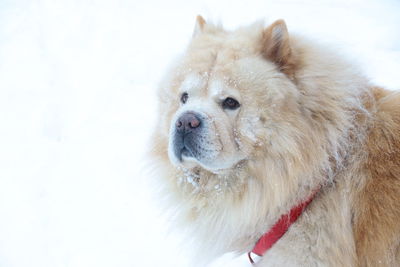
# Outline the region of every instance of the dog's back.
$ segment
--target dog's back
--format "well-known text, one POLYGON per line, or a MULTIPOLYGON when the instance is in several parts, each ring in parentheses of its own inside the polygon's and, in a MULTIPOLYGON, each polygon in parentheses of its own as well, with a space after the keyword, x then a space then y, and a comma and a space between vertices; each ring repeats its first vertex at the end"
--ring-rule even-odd
POLYGON ((366 175, 366 179, 361 183, 360 188, 356 189, 357 192, 354 204, 354 223, 353 227, 355 236, 358 266, 400 266, 400 145, 400 93, 386 91, 380 88, 374 88, 373 90, 376 101, 376 111, 372 126, 368 134, 366 142, 368 155, 363 166, 366 175))

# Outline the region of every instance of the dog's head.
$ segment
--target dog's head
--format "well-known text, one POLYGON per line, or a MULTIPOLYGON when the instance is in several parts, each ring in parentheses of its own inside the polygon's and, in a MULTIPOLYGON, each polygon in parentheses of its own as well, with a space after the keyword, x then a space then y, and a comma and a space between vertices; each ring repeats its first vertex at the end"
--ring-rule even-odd
POLYGON ((273 133, 271 130, 275 121, 290 110, 293 116, 296 112, 296 97, 298 93, 291 80, 293 69, 293 57, 289 42, 289 35, 285 24, 281 19, 264 30, 261 24, 231 32, 227 32, 215 26, 206 24, 202 18, 198 17, 195 31, 192 41, 184 55, 172 72, 172 77, 164 88, 160 100, 168 104, 164 105, 165 120, 169 128, 168 155, 174 165, 189 168, 199 166, 211 172, 217 172, 232 168, 236 164, 251 157, 254 152, 264 146, 273 133))

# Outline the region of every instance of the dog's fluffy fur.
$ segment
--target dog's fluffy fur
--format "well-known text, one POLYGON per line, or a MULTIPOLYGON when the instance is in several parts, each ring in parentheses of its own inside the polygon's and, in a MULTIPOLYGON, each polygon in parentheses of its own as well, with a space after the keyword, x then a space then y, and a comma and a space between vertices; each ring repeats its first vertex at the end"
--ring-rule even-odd
POLYGON ((283 237, 266 254, 256 266, 400 266, 400 94, 374 86, 349 63, 341 59, 331 51, 318 47, 300 36, 289 34, 282 19, 267 27, 259 23, 230 32, 205 22, 204 18, 198 17, 193 39, 184 54, 170 70, 159 90, 159 119, 152 140, 154 144, 152 156, 170 206, 176 209, 176 225, 188 227, 194 240, 193 249, 201 259, 215 257, 227 252, 243 253, 250 251, 260 236, 294 206, 309 196, 317 188, 321 188, 313 201, 283 237), (207 126, 199 142, 203 153, 201 157, 187 157, 180 160, 171 152, 175 143, 171 140, 178 117, 187 111, 201 113, 207 126), (238 110, 224 110, 219 102, 226 97, 233 97, 241 102, 238 110), (179 103, 182 92, 188 92, 189 97, 186 103, 179 103))

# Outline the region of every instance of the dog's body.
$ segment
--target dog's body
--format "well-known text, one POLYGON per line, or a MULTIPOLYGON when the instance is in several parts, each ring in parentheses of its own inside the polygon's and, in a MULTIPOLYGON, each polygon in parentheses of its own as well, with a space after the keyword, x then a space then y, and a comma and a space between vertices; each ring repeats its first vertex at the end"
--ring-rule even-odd
POLYGON ((212 258, 227 252, 245 253, 251 250, 259 238, 272 227, 280 217, 317 190, 316 196, 300 217, 273 247, 268 250, 257 266, 400 266, 400 94, 373 86, 349 64, 340 60, 330 52, 316 47, 300 37, 288 35, 284 21, 278 21, 265 29, 260 23, 230 33, 207 23, 199 16, 193 39, 186 52, 164 81, 160 93, 160 114, 158 127, 154 135, 155 145, 152 153, 168 196, 182 223, 192 229, 196 254, 201 258, 212 258))

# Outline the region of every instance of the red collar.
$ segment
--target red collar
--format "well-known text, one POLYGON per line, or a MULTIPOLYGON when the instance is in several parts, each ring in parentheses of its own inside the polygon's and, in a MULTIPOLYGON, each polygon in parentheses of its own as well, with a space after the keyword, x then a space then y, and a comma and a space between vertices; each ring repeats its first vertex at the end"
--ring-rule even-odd
POLYGON ((315 190, 307 199, 291 209, 288 213, 281 216, 281 217, 272 228, 259 239, 255 245, 252 251, 248 253, 249 258, 251 263, 255 263, 251 257, 251 253, 261 256, 275 244, 287 231, 290 226, 295 222, 305 209, 313 200, 318 190, 315 190))

